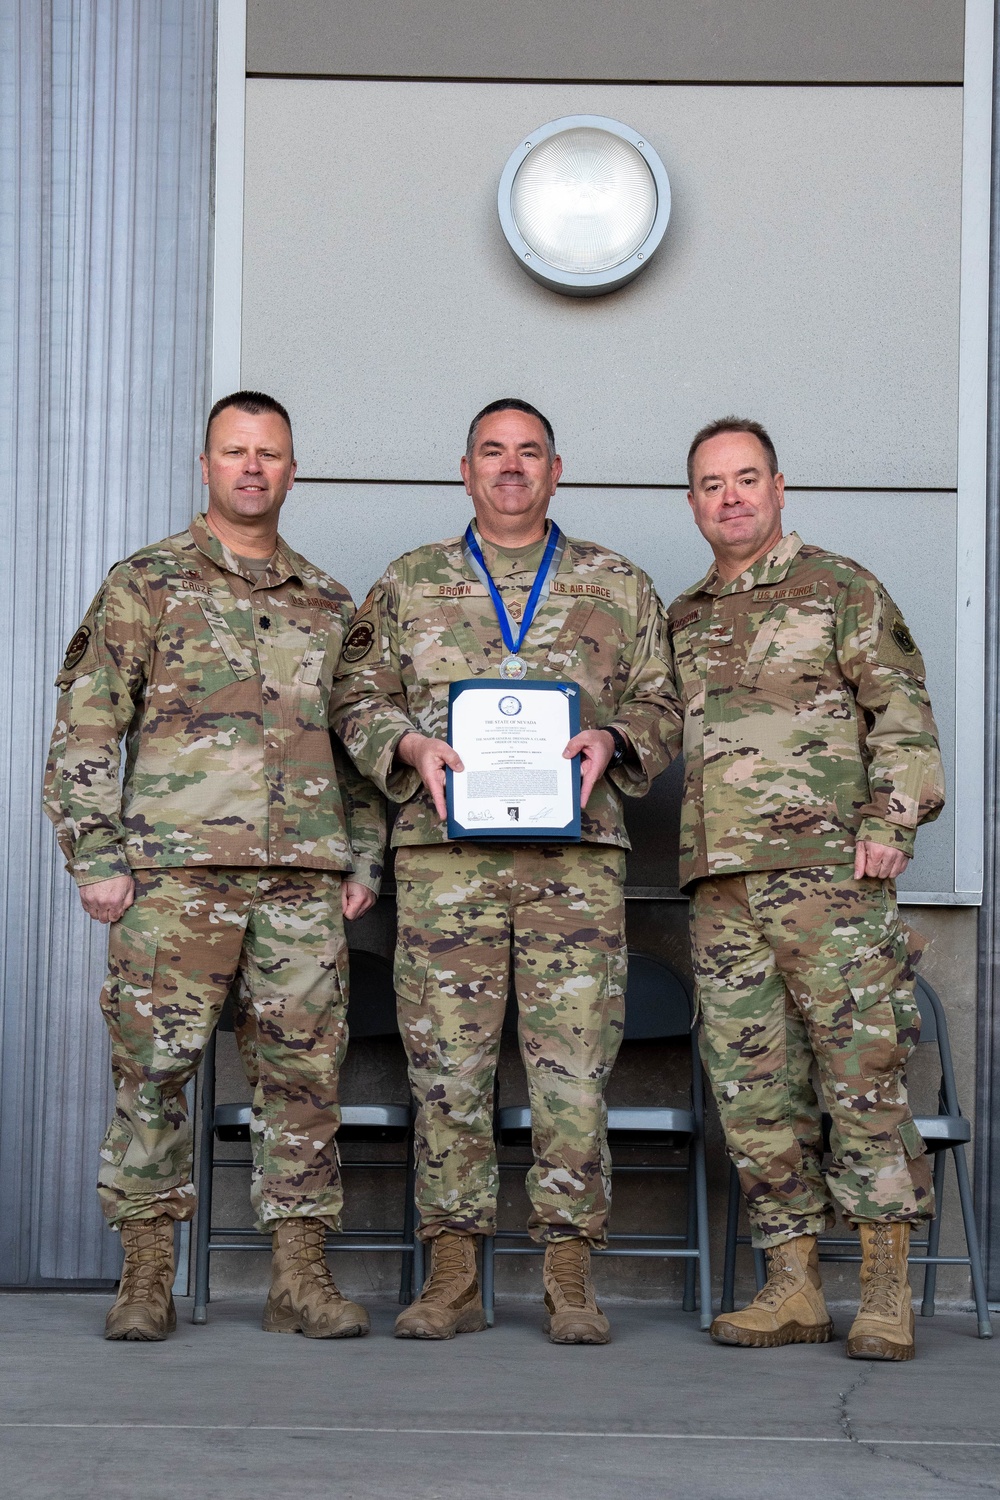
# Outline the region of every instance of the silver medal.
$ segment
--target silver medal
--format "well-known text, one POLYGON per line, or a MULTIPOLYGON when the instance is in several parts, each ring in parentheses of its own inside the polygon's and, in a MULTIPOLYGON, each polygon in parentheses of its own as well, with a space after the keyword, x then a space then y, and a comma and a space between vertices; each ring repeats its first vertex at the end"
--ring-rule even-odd
POLYGON ((521 658, 514 654, 505 658, 501 663, 498 669, 498 675, 502 678, 509 680, 516 680, 523 679, 527 674, 527 666, 521 658))

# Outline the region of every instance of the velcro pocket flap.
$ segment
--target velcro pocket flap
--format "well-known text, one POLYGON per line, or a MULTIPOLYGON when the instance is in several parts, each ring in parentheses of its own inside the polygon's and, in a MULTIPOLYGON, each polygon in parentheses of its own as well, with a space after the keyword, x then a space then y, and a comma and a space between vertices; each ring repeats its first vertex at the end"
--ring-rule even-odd
POLYGON ((755 686, 764 662, 785 617, 786 607, 781 605, 760 627, 751 645, 745 666, 740 678, 740 686, 749 688, 755 686))
POLYGON ((908 1159, 912 1160, 926 1153, 926 1145, 914 1121, 910 1119, 898 1125, 898 1136, 908 1159))
POLYGON ((858 1011, 863 1012, 882 1001, 890 1001, 905 958, 905 941, 901 932, 898 942, 891 938, 877 947, 860 949, 858 955, 840 966, 840 971, 854 999, 858 1011))
POLYGON ((214 599, 201 597, 199 601, 201 608, 217 642, 237 678, 244 680, 257 676, 256 669, 248 654, 240 644, 233 633, 214 599))
POLYGON ((315 649, 304 652, 298 676, 300 682, 304 685, 315 685, 319 682, 326 651, 315 649))

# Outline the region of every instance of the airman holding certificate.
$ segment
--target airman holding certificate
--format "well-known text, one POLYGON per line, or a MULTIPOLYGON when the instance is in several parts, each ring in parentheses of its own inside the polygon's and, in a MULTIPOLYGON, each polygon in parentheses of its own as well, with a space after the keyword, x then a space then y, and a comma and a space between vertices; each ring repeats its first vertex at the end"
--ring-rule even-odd
POLYGON ((397 1336, 439 1339, 486 1327, 476 1270, 476 1237, 495 1232, 498 1175, 493 1137, 493 1087, 512 966, 532 1114, 534 1163, 528 1175, 531 1236, 545 1245, 546 1332, 558 1343, 605 1343, 610 1329, 594 1298, 589 1251, 605 1243, 610 1194, 604 1089, 622 1034, 626 965, 623 892, 625 836, 620 795, 642 796, 667 762, 660 726, 678 718, 659 653, 664 611, 647 575, 614 551, 566 536, 546 514, 562 471, 549 422, 526 402, 496 401, 473 420, 461 469, 476 515, 464 535, 419 548, 392 563, 368 595, 345 638, 333 694, 333 724, 359 769, 399 805, 394 831, 399 925, 395 987, 417 1105, 417 1190, 422 1236, 431 1243, 431 1271, 421 1295, 397 1320, 397 1336), (448 742, 450 696, 454 716, 459 683, 470 714, 464 737, 448 742), (541 700, 568 718, 558 749, 541 700), (469 686, 489 689, 477 710, 469 686), (451 776, 451 824, 446 805, 446 776, 451 776), (579 825, 573 798, 578 776, 579 825))

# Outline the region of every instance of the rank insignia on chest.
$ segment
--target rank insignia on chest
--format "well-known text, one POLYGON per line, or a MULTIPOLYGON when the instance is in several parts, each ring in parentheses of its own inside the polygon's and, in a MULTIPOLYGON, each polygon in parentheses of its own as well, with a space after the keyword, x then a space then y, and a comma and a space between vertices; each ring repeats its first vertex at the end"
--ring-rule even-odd
POLYGON ((71 670, 81 661, 85 654, 90 641, 90 632, 88 628, 82 626, 74 635, 67 648, 63 664, 64 670, 71 670))
POLYGON ((363 659, 371 649, 375 640, 375 628, 371 621, 363 619, 356 622, 350 629, 344 642, 342 653, 344 661, 353 664, 363 659))

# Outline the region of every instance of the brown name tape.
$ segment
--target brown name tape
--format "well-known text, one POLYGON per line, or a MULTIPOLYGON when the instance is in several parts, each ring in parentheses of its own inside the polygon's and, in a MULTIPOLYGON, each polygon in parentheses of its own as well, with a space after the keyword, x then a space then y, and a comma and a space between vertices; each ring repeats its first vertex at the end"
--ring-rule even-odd
POLYGON ((457 599, 486 594, 486 589, 480 584, 462 582, 454 584, 444 584, 428 587, 425 591, 425 597, 432 597, 446 599, 457 599))
POLYGON ((320 596, 294 597, 291 602, 295 604, 327 611, 333 613, 339 613, 340 607, 337 602, 320 596))
POLYGON ((590 582, 568 583, 558 580, 553 580, 550 587, 550 594, 574 597, 593 597, 609 601, 613 600, 613 592, 605 586, 590 582))
POLYGON ((701 614, 701 609, 694 609, 674 621, 672 625, 673 632, 679 631, 685 628, 699 619, 701 614))
POLYGON ((813 596, 816 592, 816 584, 808 585, 803 585, 786 588, 764 588, 754 589, 752 597, 755 602, 776 602, 813 596))

